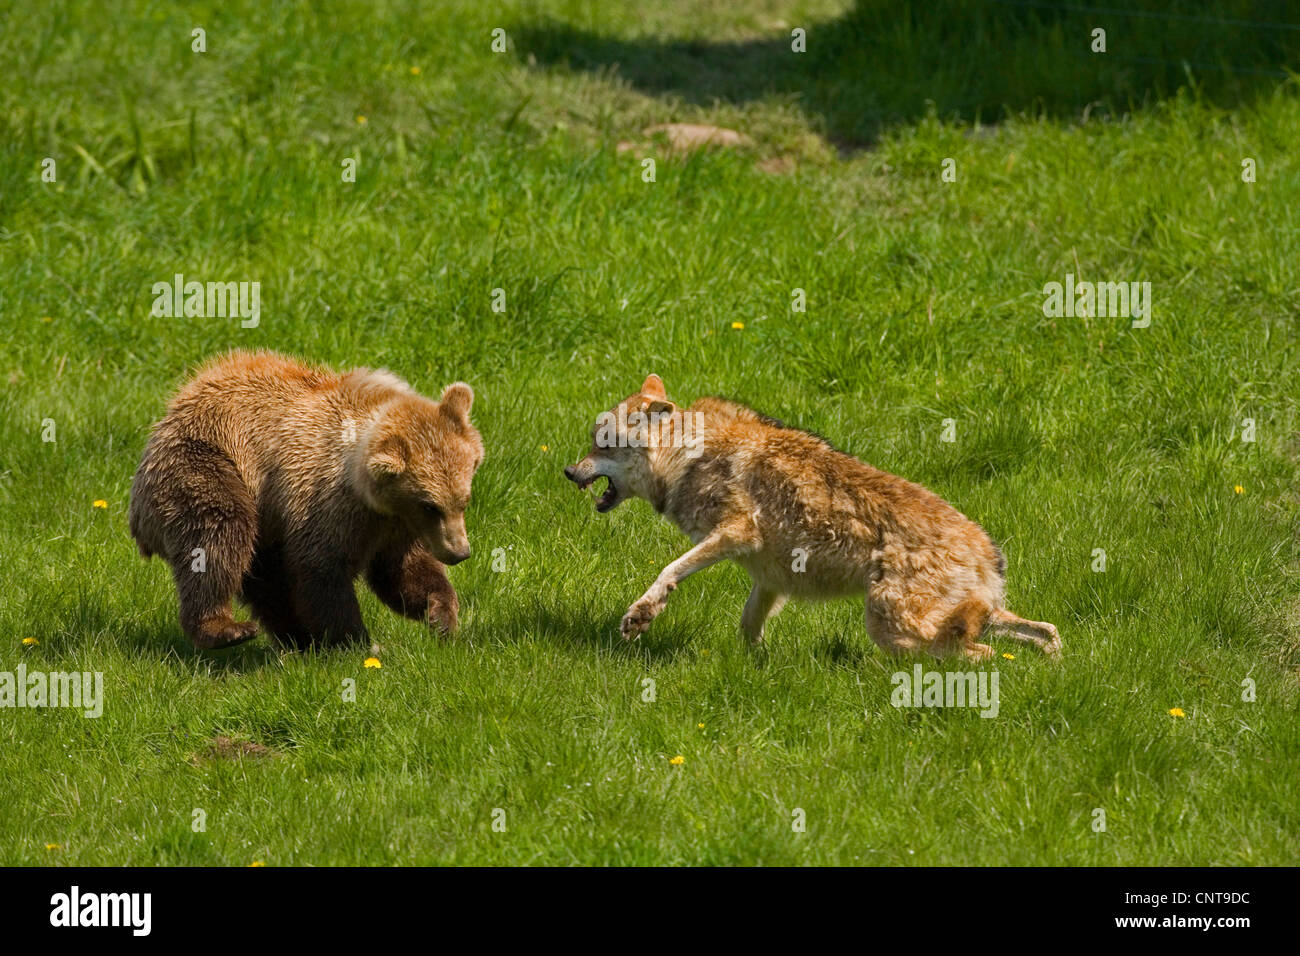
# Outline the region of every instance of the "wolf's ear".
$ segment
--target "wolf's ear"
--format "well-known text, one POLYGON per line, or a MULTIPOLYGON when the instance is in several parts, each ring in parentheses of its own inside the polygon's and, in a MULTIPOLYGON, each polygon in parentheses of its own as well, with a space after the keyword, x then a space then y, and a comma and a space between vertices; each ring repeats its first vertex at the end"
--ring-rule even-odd
POLYGON ((464 425, 469 425, 469 414, 474 398, 473 390, 469 385, 463 382, 456 382, 446 388, 440 399, 440 407, 452 420, 464 425))
POLYGON ((641 394, 652 399, 666 399, 666 392, 664 384, 661 378, 657 375, 652 373, 645 380, 641 388, 641 394))
POLYGON ((367 467, 371 474, 377 478, 399 475, 405 471, 407 466, 407 449, 405 441, 399 435, 389 435, 376 442, 369 450, 366 461, 367 467))

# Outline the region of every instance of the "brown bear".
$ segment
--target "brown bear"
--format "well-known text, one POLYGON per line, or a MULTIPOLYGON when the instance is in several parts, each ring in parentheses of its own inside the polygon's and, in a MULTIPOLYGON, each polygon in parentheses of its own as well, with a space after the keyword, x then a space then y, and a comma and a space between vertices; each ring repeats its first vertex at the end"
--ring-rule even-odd
POLYGON ((211 361, 174 398, 150 437, 131 489, 129 528, 145 558, 157 553, 172 566, 178 592, 181 628, 199 649, 215 649, 239 644, 257 634, 257 624, 232 617, 231 600, 240 597, 270 634, 294 646, 363 639, 366 635, 352 581, 363 571, 374 593, 393 610, 450 632, 457 624, 458 600, 444 567, 470 557, 464 517, 474 473, 484 458, 483 444, 469 417, 474 392, 464 383, 451 384, 436 403, 386 371, 360 368, 339 375, 274 353, 237 351, 211 361))

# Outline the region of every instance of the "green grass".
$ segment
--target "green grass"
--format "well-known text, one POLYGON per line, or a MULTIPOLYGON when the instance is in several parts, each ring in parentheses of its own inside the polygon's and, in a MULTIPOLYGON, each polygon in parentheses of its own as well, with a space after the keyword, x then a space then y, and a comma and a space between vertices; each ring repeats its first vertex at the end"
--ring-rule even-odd
MULTIPOLYGON (((1300 332, 1300 89, 1270 76, 1072 57, 1080 15, 952 2, 933 18, 886 3, 481 4, 258 4, 20 3, 23 29, 0 33, 0 316, 6 346, 0 366, 0 669, 102 670, 107 703, 99 720, 64 710, 0 710, 0 862, 22 864, 646 863, 1287 864, 1300 859, 1300 588, 1300 332), (363 669, 366 647, 283 655, 264 639, 223 654, 199 655, 181 637, 167 568, 140 560, 125 528, 129 485, 150 425, 195 362, 234 346, 273 348, 336 366, 386 365, 429 394, 458 378, 476 387, 474 415, 488 448, 469 519, 475 558, 451 571, 464 609, 460 637, 443 643, 363 596, 384 668, 363 669), (1056 667, 1017 645, 999 644, 1000 714, 892 708, 891 661, 865 635, 858 601, 787 607, 755 654, 736 631, 747 580, 731 565, 689 579, 639 644, 617 638, 620 614, 688 543, 641 502, 599 517, 559 472, 584 452, 593 418, 653 370, 679 401, 720 392, 818 433, 876 465, 928 485, 986 527, 1007 553, 1010 607, 1060 627, 1066 656, 1056 667), (262 321, 151 318, 151 285, 180 272, 194 279, 262 281, 262 321), (1154 321, 1044 317, 1042 286, 1066 276, 1152 282, 1154 321), (665 121, 715 122, 745 132, 752 146, 675 157, 640 131, 665 121), (270 747, 269 757, 205 757, 221 735, 270 747), (810 52, 787 66, 784 37, 806 22, 810 52), (190 53, 192 27, 207 29, 207 54, 190 53), (488 48, 496 26, 513 38, 505 55, 488 48), (657 182, 642 182, 640 156, 657 158, 657 182), (345 157, 360 159, 356 184, 340 182, 345 157), (58 183, 39 180, 45 156, 58 160, 58 183), (957 183, 939 181, 943 158, 957 160, 957 183), (793 288, 807 290, 807 313, 789 311, 793 288), (1242 158, 1257 161, 1258 182, 1241 182, 1242 158), (492 289, 506 290, 507 312, 491 312, 492 289)), ((1143 46, 1115 19, 1113 51, 1201 61, 1204 27, 1144 21, 1143 46)), ((1260 70, 1294 48, 1222 29, 1225 65, 1260 70)), ((1221 15, 1276 20, 1283 14, 1239 2, 1221 15)))

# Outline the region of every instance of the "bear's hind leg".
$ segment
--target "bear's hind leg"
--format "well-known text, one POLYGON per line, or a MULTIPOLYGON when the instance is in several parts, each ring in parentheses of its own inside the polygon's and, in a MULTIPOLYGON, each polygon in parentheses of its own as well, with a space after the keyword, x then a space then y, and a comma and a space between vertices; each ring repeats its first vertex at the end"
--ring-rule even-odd
POLYGON ((163 516, 165 556, 171 566, 178 591, 181 627, 197 648, 209 650, 240 644, 256 635, 258 626, 252 621, 235 621, 230 607, 252 560, 257 527, 255 503, 234 464, 226 455, 206 443, 191 441, 177 455, 181 467, 152 483, 149 490, 154 513, 163 516))
POLYGON ((458 598, 444 567, 421 542, 380 551, 371 561, 366 572, 367 581, 373 592, 390 608, 403 616, 423 621, 447 634, 455 631, 458 623, 458 598))

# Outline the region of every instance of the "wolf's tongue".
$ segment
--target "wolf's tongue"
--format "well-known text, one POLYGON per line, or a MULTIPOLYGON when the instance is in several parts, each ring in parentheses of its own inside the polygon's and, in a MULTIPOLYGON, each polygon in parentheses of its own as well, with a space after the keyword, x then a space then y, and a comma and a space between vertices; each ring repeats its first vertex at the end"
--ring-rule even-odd
POLYGON ((607 484, 604 492, 599 498, 596 503, 596 509, 599 511, 604 511, 612 507, 617 496, 617 490, 611 481, 607 479, 607 484))

